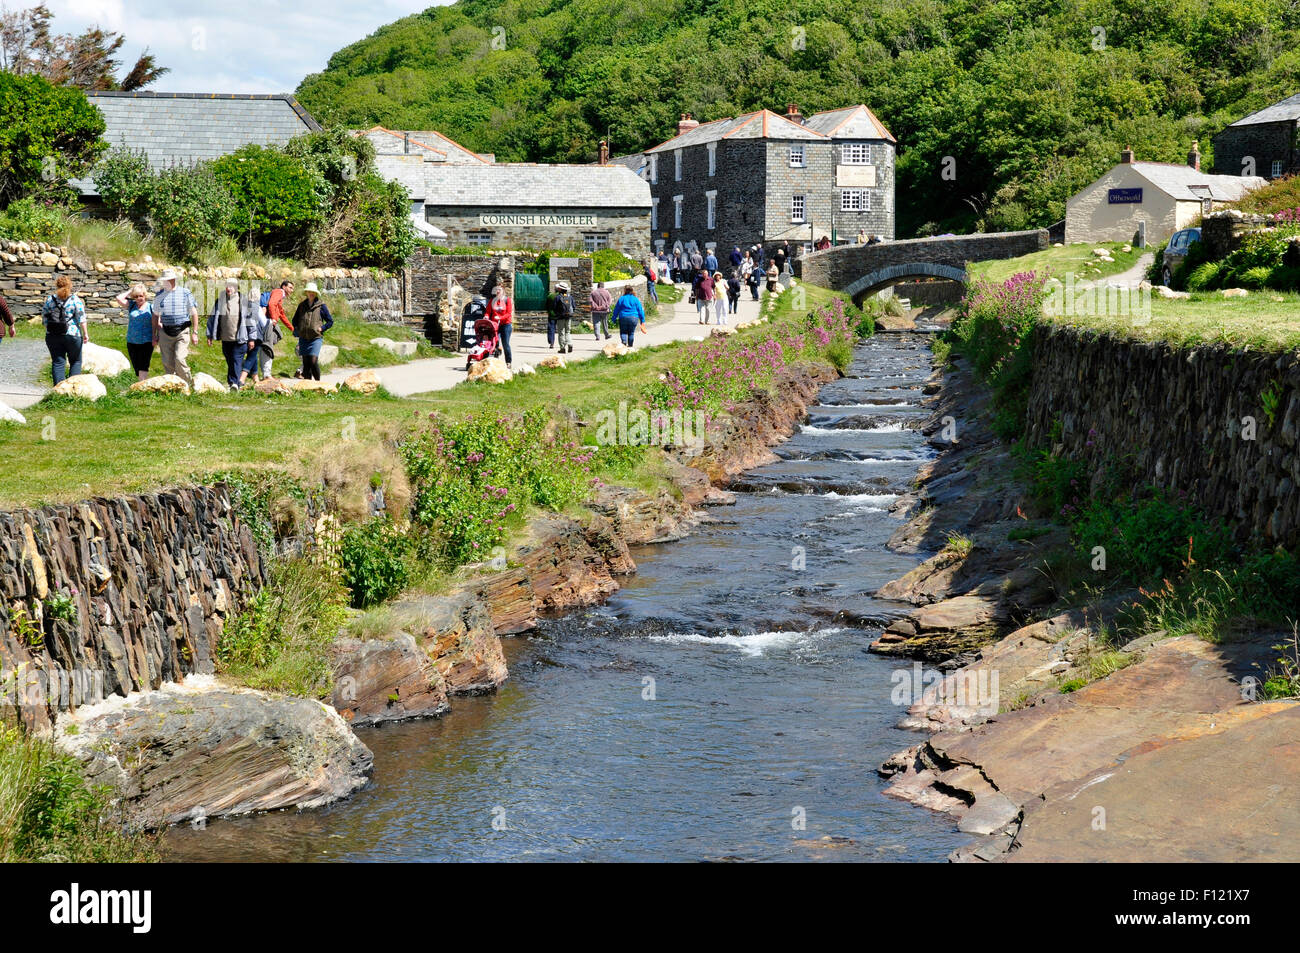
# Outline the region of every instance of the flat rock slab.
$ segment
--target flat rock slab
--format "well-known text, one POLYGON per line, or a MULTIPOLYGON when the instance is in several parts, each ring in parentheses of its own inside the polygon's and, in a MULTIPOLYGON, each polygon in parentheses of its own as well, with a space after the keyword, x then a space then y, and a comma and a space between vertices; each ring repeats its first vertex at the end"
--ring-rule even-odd
POLYGON ((1006 857, 1010 862, 1077 861, 1183 862, 1300 861, 1300 816, 1294 797, 1300 789, 1300 705, 1289 702, 1254 706, 1256 717, 1241 718, 1222 731, 1142 751, 1052 797, 1027 815, 1018 837, 1019 847, 1006 857), (1102 816, 1105 826, 1098 830, 1095 820, 1102 816))
POLYGON ((157 828, 197 817, 232 816, 289 807, 317 807, 348 796, 366 784, 374 758, 335 710, 318 701, 219 686, 209 677, 192 677, 184 684, 168 683, 158 690, 115 697, 61 717, 55 729, 55 743, 84 762, 91 783, 110 784, 120 793, 132 822, 144 828, 157 828))
POLYGON ((344 718, 354 726, 441 715, 450 709, 444 678, 410 634, 396 633, 392 638, 365 640, 346 638, 337 640, 331 648, 335 679, 331 702, 344 718))

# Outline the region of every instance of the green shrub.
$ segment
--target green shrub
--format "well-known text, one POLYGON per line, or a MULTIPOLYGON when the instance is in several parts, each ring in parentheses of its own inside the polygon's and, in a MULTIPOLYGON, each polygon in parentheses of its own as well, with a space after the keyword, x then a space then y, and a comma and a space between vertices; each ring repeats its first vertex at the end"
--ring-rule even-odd
POLYGON ((24 735, 14 728, 0 727, 0 862, 124 862, 157 860, 156 838, 127 832, 121 810, 112 805, 111 791, 88 785, 75 758, 57 752, 49 742, 24 735))
POLYGON ((249 243, 276 254, 296 254, 306 247, 312 231, 323 223, 330 190, 326 180, 300 158, 276 148, 250 144, 212 163, 212 173, 232 198, 233 205, 228 228, 249 243))
POLYGON ((60 244, 69 227, 69 214, 61 203, 54 200, 39 200, 29 197, 13 202, 0 216, 0 237, 15 240, 35 241, 60 244))
POLYGON ((1221 262, 1204 262, 1188 274, 1185 282, 1186 290, 1193 292, 1197 292, 1214 288, 1216 284, 1221 267, 1221 262))
POLYGON ((107 147, 101 137, 105 129, 104 117, 88 100, 83 91, 71 86, 54 85, 42 77, 31 74, 19 76, 0 69, 0 209, 23 197, 49 198, 66 193, 66 180, 86 174, 107 147))
POLYGON ((1072 534, 1078 555, 1091 560, 1093 547, 1102 546, 1106 551, 1107 572, 1137 584, 1149 584, 1167 577, 1177 576, 1197 565, 1217 566, 1225 559, 1230 549, 1230 540, 1224 528, 1210 525, 1198 511, 1184 500, 1165 491, 1152 488, 1143 494, 1132 494, 1112 500, 1094 499, 1085 503, 1072 518, 1072 534))
POLYGON ((226 231, 230 221, 231 197, 206 165, 191 168, 176 167, 165 170, 155 177, 149 198, 148 220, 153 231, 164 243, 171 254, 184 261, 196 261, 203 250, 215 244, 226 231))
POLYGON ((106 207, 119 218, 127 220, 138 226, 145 224, 148 213, 151 193, 154 185, 154 176, 145 152, 126 149, 115 149, 102 159, 95 169, 94 176, 96 186, 106 207))
POLYGON ((270 583, 258 592, 244 612, 227 619, 217 650, 217 661, 222 672, 250 687, 305 697, 325 698, 333 688, 333 673, 328 651, 347 621, 347 598, 334 567, 326 563, 299 557, 278 562, 272 569, 270 583))
POLYGON ((387 180, 375 173, 368 173, 358 177, 350 198, 341 198, 342 214, 350 217, 342 248, 345 263, 356 266, 372 266, 390 270, 400 269, 415 250, 418 236, 410 219, 409 199, 405 187, 399 183, 387 180))
POLYGON ((1270 283, 1274 268, 1267 266, 1261 265, 1248 268, 1238 274, 1238 284, 1245 288, 1256 289, 1262 289, 1270 283))
POLYGON ((344 584, 351 592, 351 603, 354 608, 366 608, 383 602, 401 593, 410 582, 413 549, 408 528, 395 525, 387 516, 381 516, 363 524, 347 527, 342 537, 340 555, 344 584))

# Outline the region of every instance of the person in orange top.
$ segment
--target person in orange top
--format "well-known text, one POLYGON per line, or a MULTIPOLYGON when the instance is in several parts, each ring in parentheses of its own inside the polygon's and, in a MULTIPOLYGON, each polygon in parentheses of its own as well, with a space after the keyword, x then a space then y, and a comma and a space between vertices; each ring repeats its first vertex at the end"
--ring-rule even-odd
POLYGON ((487 315, 498 327, 499 337, 508 369, 512 363, 511 339, 513 316, 513 308, 512 301, 506 294, 503 286, 498 285, 493 288, 491 297, 487 306, 487 315))

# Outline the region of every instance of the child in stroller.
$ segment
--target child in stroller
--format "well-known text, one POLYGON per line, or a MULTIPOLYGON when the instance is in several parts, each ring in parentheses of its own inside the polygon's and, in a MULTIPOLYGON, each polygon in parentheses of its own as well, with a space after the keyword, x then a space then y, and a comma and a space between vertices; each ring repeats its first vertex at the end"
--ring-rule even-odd
POLYGON ((469 371, 473 363, 485 360, 499 351, 499 330, 496 322, 488 317, 483 317, 474 322, 473 328, 475 339, 475 343, 467 353, 466 371, 469 371))

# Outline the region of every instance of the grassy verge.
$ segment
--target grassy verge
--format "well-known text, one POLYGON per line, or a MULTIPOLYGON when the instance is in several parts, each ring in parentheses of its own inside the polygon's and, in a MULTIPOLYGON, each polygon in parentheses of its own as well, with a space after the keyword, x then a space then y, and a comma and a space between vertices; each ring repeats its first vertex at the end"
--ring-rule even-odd
POLYGON ((119 812, 113 808, 107 792, 88 786, 75 759, 58 752, 45 741, 26 736, 15 729, 0 727, 0 863, 27 862, 124 862, 157 860, 156 839, 126 832, 119 812))
POLYGON ((1131 248, 1126 252, 1122 243, 1094 243, 1077 243, 1055 247, 1016 258, 972 263, 968 268, 969 278, 1000 282, 1019 272, 1032 271, 1049 274, 1063 280, 1067 274, 1074 274, 1077 279, 1092 280, 1118 274, 1134 266, 1145 250, 1131 248), (1114 262, 1103 262, 1092 251, 1098 248, 1106 249, 1114 262))

